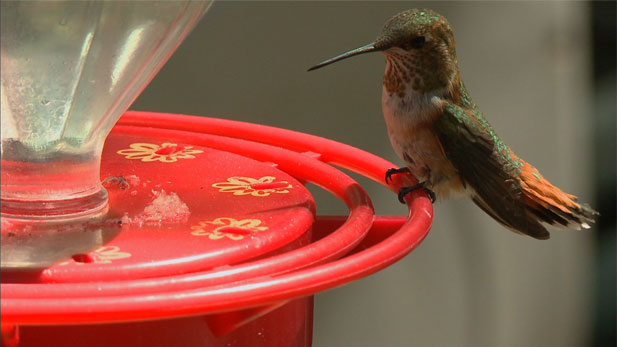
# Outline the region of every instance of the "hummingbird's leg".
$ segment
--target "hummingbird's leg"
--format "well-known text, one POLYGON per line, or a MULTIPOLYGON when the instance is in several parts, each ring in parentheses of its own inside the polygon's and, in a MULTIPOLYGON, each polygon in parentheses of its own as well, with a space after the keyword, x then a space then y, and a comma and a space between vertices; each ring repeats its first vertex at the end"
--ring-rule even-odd
POLYGON ((409 173, 410 171, 408 167, 402 167, 400 168, 391 168, 386 171, 385 176, 385 180, 386 184, 388 184, 392 183, 392 179, 391 177, 396 174, 405 173, 409 173))
POLYGON ((422 182, 415 185, 401 188, 398 193, 398 200, 403 204, 405 203, 404 198, 406 195, 418 189, 424 189, 427 194, 428 194, 432 204, 436 201, 436 196, 434 192, 428 188, 425 187, 425 183, 423 182, 422 182))

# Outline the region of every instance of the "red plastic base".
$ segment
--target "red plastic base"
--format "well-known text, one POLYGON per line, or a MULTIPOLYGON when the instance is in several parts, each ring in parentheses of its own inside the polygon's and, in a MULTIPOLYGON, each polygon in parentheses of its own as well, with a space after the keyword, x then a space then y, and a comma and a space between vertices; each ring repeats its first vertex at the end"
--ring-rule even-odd
POLYGON ((243 347, 299 347, 311 345, 313 297, 308 297, 294 300, 260 317, 256 318, 225 334, 220 334, 216 329, 222 325, 227 325, 224 315, 197 316, 173 319, 141 322, 87 325, 43 326, 22 326, 19 330, 19 342, 3 343, 2 346, 38 347, 45 346, 80 347, 132 347, 136 346, 161 347, 177 346, 182 347, 226 347, 230 346, 243 347))

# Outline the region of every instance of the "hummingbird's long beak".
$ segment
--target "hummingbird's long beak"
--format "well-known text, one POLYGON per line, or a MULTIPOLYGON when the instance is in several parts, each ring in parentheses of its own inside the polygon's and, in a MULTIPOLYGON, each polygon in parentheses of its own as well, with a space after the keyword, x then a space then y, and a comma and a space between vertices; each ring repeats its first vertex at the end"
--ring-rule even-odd
POLYGON ((354 56, 358 55, 377 51, 382 50, 375 46, 374 42, 368 44, 363 46, 344 53, 334 57, 326 60, 308 69, 307 71, 311 71, 325 66, 338 61, 354 56))

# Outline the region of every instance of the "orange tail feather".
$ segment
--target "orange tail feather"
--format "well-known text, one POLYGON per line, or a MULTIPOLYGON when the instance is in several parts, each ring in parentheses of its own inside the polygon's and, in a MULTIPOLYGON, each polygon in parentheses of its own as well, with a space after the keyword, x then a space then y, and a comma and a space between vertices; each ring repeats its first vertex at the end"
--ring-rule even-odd
POLYGON ((587 205, 577 203, 577 197, 564 192, 557 187, 553 185, 547 180, 531 165, 524 163, 521 175, 521 185, 523 192, 525 201, 530 211, 542 221, 552 225, 578 229, 585 228, 589 228, 589 223, 593 223, 598 215, 598 213, 587 205))

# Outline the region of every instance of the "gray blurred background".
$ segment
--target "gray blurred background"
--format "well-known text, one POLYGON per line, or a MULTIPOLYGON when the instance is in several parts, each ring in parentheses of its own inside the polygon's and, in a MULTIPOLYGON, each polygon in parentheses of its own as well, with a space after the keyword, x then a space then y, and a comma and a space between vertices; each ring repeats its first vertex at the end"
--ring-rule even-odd
MULTIPOLYGON (((386 20, 403 9, 430 7, 449 18, 455 30, 461 71, 470 93, 504 141, 555 184, 601 210, 604 218, 589 232, 553 230, 550 241, 539 241, 508 232, 467 200, 438 201, 435 206, 435 222, 427 239, 409 256, 378 274, 315 296, 314 346, 608 346, 614 344, 615 314, 615 180, 614 3, 594 4, 581 2, 217 2, 130 109, 210 116, 266 124, 327 137, 369 151, 400 165, 389 144, 381 112, 381 81, 385 63, 382 54, 360 56, 308 74, 305 70, 317 62, 374 40, 386 20), (608 41, 597 43, 602 34, 608 34, 608 41)), ((393 193, 376 183, 358 178, 372 197, 378 215, 406 215, 393 193)), ((319 214, 346 214, 345 206, 325 193, 313 188, 319 214)))

